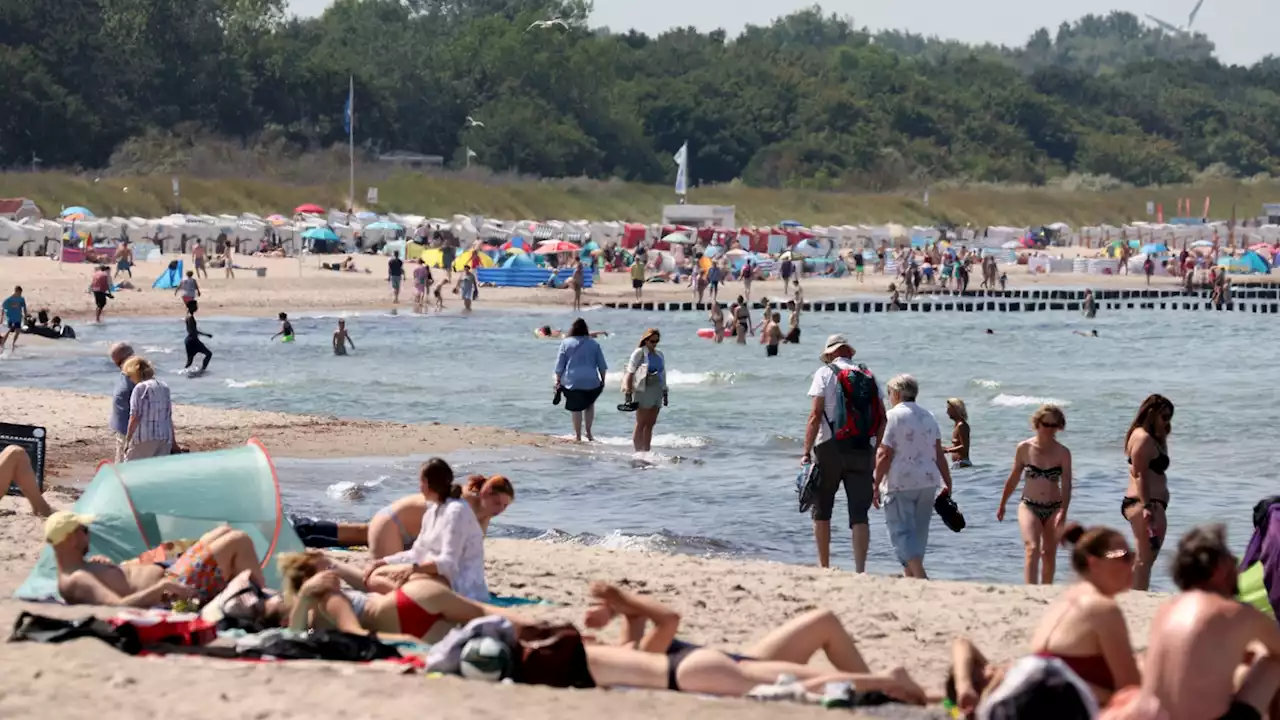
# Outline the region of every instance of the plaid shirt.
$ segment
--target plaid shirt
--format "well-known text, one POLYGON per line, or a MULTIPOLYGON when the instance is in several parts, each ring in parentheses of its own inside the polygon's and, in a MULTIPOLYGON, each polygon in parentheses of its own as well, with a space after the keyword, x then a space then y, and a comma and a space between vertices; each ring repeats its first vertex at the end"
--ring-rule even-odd
POLYGON ((151 379, 138 384, 133 389, 130 402, 130 418, 137 418, 138 424, 132 441, 136 443, 157 440, 173 440, 172 410, 169 387, 159 380, 151 379))

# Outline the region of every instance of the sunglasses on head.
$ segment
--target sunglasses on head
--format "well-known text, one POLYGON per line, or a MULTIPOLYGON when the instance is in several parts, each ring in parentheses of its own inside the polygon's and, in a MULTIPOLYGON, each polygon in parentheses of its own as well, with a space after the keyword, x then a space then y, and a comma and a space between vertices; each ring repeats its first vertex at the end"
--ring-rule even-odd
POLYGON ((1134 554, 1131 550, 1126 548, 1124 549, 1117 549, 1108 551, 1102 555, 1105 559, 1122 560, 1128 561, 1132 559, 1134 554))

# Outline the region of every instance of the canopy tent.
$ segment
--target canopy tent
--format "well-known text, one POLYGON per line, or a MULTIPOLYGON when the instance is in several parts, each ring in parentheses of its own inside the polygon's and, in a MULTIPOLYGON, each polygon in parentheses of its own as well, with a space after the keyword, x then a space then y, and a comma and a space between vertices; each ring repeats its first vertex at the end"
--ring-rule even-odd
POLYGON ((1270 274, 1270 265, 1267 260, 1254 251, 1247 251, 1240 257, 1234 257, 1227 255, 1220 256, 1216 264, 1232 273, 1255 274, 1270 274))
MULTIPOLYGON (((90 555, 101 555, 120 563, 168 541, 197 539, 210 530, 224 524, 245 532, 252 540, 269 586, 280 588, 276 553, 305 551, 303 544, 284 517, 276 470, 264 446, 254 438, 245 446, 212 452, 169 456, 120 464, 100 463, 97 473, 74 506, 74 512, 96 516, 90 531, 90 555)), ((34 569, 14 595, 22 600, 58 600, 56 565, 51 548, 45 545, 34 569)))
POLYGON ((469 250, 460 254, 453 262, 453 271, 462 271, 468 266, 475 268, 489 268, 494 267, 495 263, 491 256, 483 252, 475 250, 469 250))

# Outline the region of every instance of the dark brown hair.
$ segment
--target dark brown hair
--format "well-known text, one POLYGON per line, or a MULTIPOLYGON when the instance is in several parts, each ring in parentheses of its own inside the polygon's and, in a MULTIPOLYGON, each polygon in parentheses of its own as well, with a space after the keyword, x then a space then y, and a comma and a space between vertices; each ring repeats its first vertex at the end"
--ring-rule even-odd
POLYGON ((1134 431, 1140 427, 1144 429, 1153 439, 1165 439, 1156 434, 1155 429, 1156 419, 1166 412, 1171 418, 1174 412, 1174 405, 1169 399, 1159 394, 1152 394, 1144 400, 1126 434, 1125 441, 1126 451, 1130 439, 1134 431))
POLYGON ((1225 526, 1221 524, 1198 526, 1186 533, 1179 542, 1172 564, 1172 576, 1176 586, 1183 591, 1202 588, 1209 583, 1224 561, 1234 562, 1234 558, 1226 543, 1225 526))
POLYGON ((420 472, 420 479, 432 493, 436 495, 441 502, 448 499, 461 497, 462 487, 453 483, 454 477, 453 471, 446 461, 441 458, 432 458, 422 465, 420 472))
POLYGON ((572 337, 584 337, 589 335, 588 326, 584 318, 577 318, 572 323, 569 335, 572 337))
POLYGON ((1069 523, 1061 534, 1061 543, 1071 548, 1071 563, 1076 572, 1083 575, 1088 571, 1088 562, 1090 558, 1104 558, 1111 549, 1116 538, 1125 539, 1121 533, 1109 527, 1098 526, 1087 529, 1077 523, 1069 523))

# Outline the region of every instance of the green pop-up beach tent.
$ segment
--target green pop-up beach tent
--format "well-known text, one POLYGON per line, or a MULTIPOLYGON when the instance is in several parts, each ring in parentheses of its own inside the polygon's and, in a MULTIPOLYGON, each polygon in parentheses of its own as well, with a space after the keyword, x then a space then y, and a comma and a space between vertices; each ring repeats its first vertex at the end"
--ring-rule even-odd
MULTIPOLYGON (((278 552, 303 552, 303 544, 284 516, 276 471, 266 448, 255 438, 244 446, 212 452, 175 455, 120 464, 104 462, 74 507, 75 512, 96 516, 90 528, 90 552, 121 563, 167 541, 195 539, 223 523, 246 533, 253 542, 269 586, 280 587, 275 558, 278 552)), ((34 570, 15 594, 20 599, 36 601, 58 600, 55 563, 51 548, 45 546, 34 570)))

